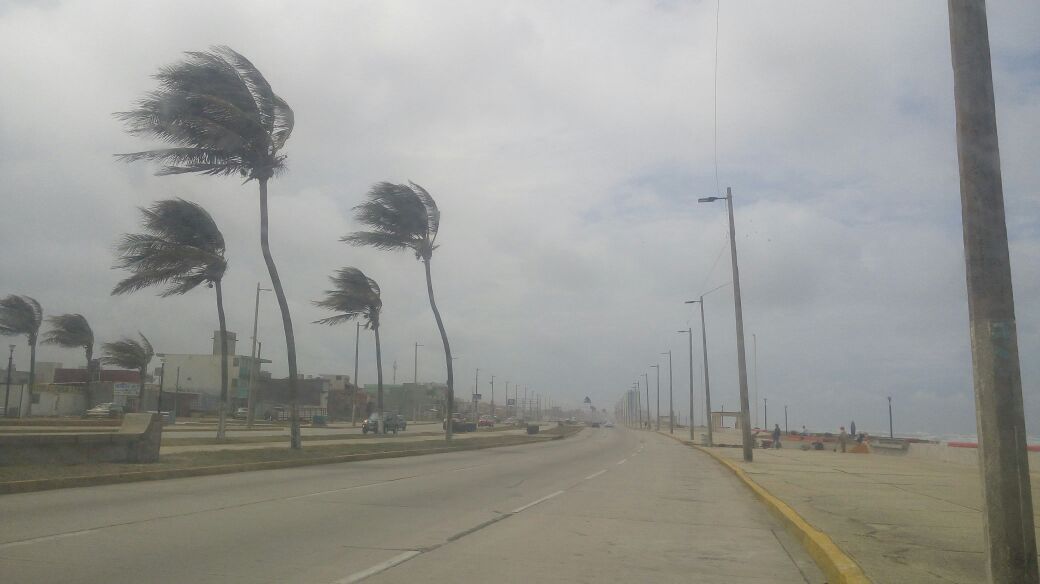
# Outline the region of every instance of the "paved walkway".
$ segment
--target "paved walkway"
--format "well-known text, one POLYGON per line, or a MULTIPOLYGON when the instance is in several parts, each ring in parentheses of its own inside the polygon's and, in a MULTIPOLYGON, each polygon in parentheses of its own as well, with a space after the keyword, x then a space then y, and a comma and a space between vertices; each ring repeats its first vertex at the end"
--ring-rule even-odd
MULTIPOLYGON (((871 579, 878 583, 948 584, 953 583, 973 584, 986 581, 980 475, 977 466, 926 460, 894 454, 858 454, 788 449, 754 451, 754 463, 744 463, 739 448, 715 448, 716 452, 736 461, 756 482, 792 507, 810 523, 830 536, 836 544, 857 561, 871 579)), ((1034 511, 1040 498, 1040 473, 1032 473, 1034 511)))

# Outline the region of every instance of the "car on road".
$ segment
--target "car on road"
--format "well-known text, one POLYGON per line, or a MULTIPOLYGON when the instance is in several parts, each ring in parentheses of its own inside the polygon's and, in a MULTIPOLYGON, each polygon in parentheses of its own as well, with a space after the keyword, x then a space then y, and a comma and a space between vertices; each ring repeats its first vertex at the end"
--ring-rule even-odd
POLYGON ((87 410, 85 414, 87 418, 114 418, 122 416, 124 414, 124 410, 123 406, 110 403, 101 403, 87 410))
MULTIPOLYGON (((384 432, 391 432, 395 433, 406 429, 406 420, 400 414, 388 413, 384 413, 384 432)), ((374 413, 362 422, 362 429, 363 435, 371 432, 375 433, 378 432, 379 413, 374 413)))
POLYGON ((236 419, 248 419, 248 407, 240 407, 236 409, 236 410, 233 416, 235 420, 236 419))
POLYGON ((494 419, 489 416, 481 416, 477 423, 478 427, 494 427, 495 424, 494 419))

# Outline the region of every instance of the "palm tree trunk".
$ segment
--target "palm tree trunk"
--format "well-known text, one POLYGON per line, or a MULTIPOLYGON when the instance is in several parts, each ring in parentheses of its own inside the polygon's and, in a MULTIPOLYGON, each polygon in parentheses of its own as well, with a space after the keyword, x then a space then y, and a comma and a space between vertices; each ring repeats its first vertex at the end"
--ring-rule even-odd
POLYGON ((32 410, 32 397, 35 387, 36 348, 37 340, 35 334, 29 338, 30 354, 30 372, 29 379, 30 397, 26 417, 30 417, 32 410))
POLYGON ((445 441, 451 441, 453 429, 452 426, 452 416, 454 404, 453 377, 453 362, 449 343, 439 310, 436 305, 433 289, 430 264, 430 259, 424 259, 423 261, 425 268, 426 279, 430 303, 441 337, 444 349, 447 371, 446 415, 445 432, 445 441))
POLYGON ((221 280, 214 281, 216 294, 218 315, 220 340, 221 370, 221 382, 220 401, 218 409, 218 423, 216 440, 223 441, 226 439, 226 406, 228 394, 228 358, 227 353, 226 322, 223 304, 221 280))
POLYGON ((268 234, 268 204, 267 179, 262 177, 259 181, 260 201, 260 214, 261 246, 263 255, 276 296, 281 314, 286 342, 286 346, 289 375, 288 383, 290 406, 290 449, 301 449, 300 425, 297 404, 297 372, 296 349, 291 318, 282 285, 270 250, 268 234))
POLYGON ((377 366, 377 410, 379 415, 378 424, 378 433, 382 435, 385 431, 384 406, 384 400, 383 379, 381 361, 381 348, 378 324, 373 327, 375 339, 377 366))
POLYGON ((92 362, 93 347, 88 345, 85 349, 85 353, 87 362, 87 379, 85 387, 86 399, 86 409, 90 409, 93 405, 92 403, 93 399, 92 370, 91 366, 92 362))

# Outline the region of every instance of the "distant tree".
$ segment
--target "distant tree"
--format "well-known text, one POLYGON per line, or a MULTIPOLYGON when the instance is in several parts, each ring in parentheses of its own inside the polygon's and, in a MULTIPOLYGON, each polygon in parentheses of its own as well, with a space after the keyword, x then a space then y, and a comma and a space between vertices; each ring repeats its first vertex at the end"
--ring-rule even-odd
POLYGON ((158 175, 197 173, 208 175, 235 175, 258 182, 260 199, 260 230, 261 248, 279 305, 286 342, 289 377, 289 394, 291 418, 290 447, 296 449, 301 447, 297 399, 297 372, 296 347, 288 304, 270 249, 268 237, 268 181, 284 168, 285 155, 279 153, 290 136, 294 125, 294 113, 284 100, 274 93, 268 81, 248 59, 225 45, 201 52, 189 52, 185 60, 161 68, 155 76, 160 86, 140 100, 134 110, 115 114, 117 118, 125 122, 130 134, 158 139, 172 147, 118 155, 121 160, 128 162, 143 160, 159 162, 158 175))
MULTIPOLYGON (((429 300, 440 334, 444 349, 447 373, 446 411, 449 419, 454 408, 453 364, 449 342, 434 296, 430 265, 439 228, 440 213, 432 196, 423 188, 415 183, 399 184, 380 182, 373 186, 367 194, 368 200, 354 208, 356 220, 370 228, 370 231, 360 231, 343 237, 341 241, 358 246, 369 246, 385 250, 411 250, 424 265, 429 300)), ((452 436, 452 424, 445 424, 445 439, 450 441, 452 436)))
POLYGON ((382 306, 380 289, 377 283, 355 267, 346 267, 339 270, 329 278, 333 285, 333 289, 325 291, 325 299, 313 302, 316 306, 337 312, 339 314, 315 322, 319 324, 336 325, 356 319, 365 319, 364 327, 373 330, 375 340, 377 367, 377 410, 379 414, 379 433, 383 432, 384 401, 383 378, 381 362, 381 348, 379 332, 380 316, 382 306))
POLYGON ((155 354, 151 344, 145 336, 139 332, 140 342, 131 338, 125 338, 115 342, 103 343, 102 348, 105 354, 102 358, 102 363, 115 365, 127 369, 139 370, 140 378, 137 409, 140 412, 144 386, 146 380, 148 367, 155 354))
POLYGON ((120 281, 112 291, 112 295, 129 294, 151 286, 164 287, 159 295, 165 297, 185 294, 202 284, 215 289, 221 345, 221 389, 218 416, 217 440, 225 440, 226 410, 228 392, 227 335, 221 283, 228 266, 225 256, 225 244, 223 236, 212 217, 206 210, 196 203, 177 198, 159 201, 146 209, 141 207, 143 233, 124 235, 116 247, 117 259, 114 267, 130 271, 132 275, 120 281))
MULTIPOLYGON (((42 324, 43 312, 40 304, 34 298, 27 296, 10 295, 0 300, 0 335, 11 336, 26 335, 30 351, 30 374, 29 378, 30 396, 35 388, 35 376, 36 352, 39 330, 42 324)), ((32 402, 30 398, 29 409, 30 415, 32 402)))
POLYGON ((51 344, 67 348, 82 348, 85 354, 86 362, 87 380, 85 386, 87 405, 88 409, 93 406, 93 352, 95 339, 91 328, 86 318, 79 314, 64 314, 46 319, 52 328, 46 333, 43 340, 44 344, 51 344))

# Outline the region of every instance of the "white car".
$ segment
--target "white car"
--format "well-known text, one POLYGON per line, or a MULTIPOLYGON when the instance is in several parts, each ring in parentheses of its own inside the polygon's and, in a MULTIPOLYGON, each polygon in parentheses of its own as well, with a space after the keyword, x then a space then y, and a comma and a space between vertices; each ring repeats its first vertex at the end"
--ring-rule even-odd
POLYGON ((614 423, 610 421, 608 421, 605 423, 605 427, 608 428, 612 428, 614 427, 614 423))

